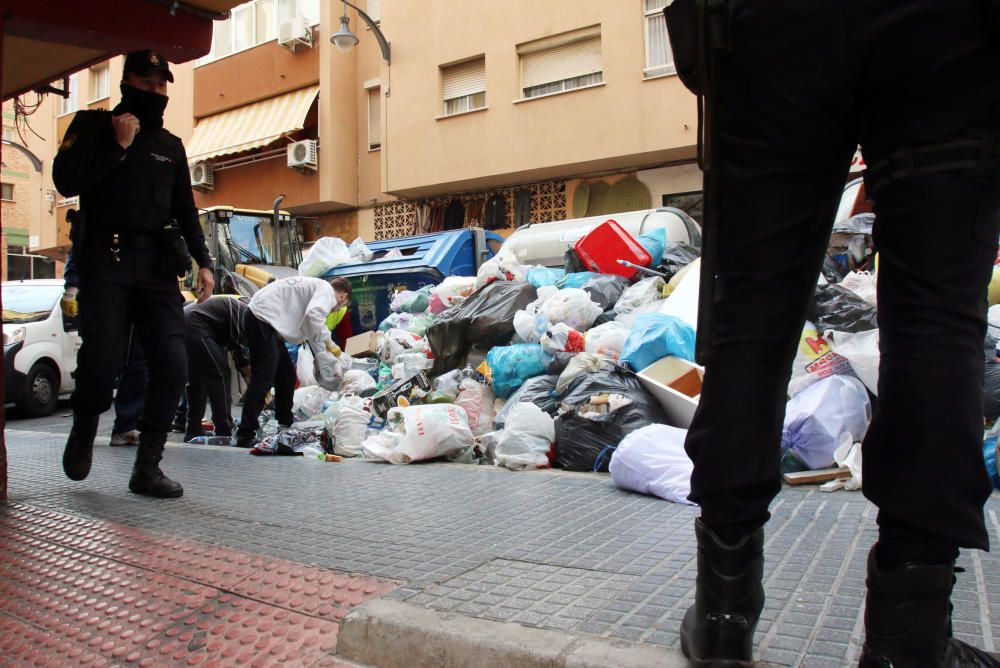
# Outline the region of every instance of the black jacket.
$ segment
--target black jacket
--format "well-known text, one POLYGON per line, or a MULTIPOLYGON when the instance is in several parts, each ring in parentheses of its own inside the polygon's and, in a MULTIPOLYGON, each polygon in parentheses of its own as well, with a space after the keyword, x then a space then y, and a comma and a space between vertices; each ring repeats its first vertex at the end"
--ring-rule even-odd
POLYGON ((220 295, 211 297, 201 304, 192 304, 185 307, 186 331, 187 338, 210 338, 233 353, 236 364, 240 367, 245 366, 248 362, 243 352, 243 347, 247 345, 242 325, 244 316, 249 309, 245 302, 233 297, 220 295))
POLYGON ((79 195, 81 211, 87 216, 87 238, 108 237, 113 233, 152 233, 161 229, 172 219, 177 221, 192 256, 200 267, 211 267, 212 263, 200 224, 192 193, 185 149, 180 139, 162 128, 141 130, 126 151, 117 143, 111 121, 111 111, 78 111, 67 131, 53 164, 53 180, 60 193, 67 197, 79 195))

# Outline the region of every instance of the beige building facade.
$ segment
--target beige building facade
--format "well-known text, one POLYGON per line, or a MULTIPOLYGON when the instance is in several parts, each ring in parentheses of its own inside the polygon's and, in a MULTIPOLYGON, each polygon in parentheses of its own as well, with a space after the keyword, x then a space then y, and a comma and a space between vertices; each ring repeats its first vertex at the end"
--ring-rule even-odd
MULTIPOLYGON (((666 0, 561 0, 476 3, 465 0, 355 0, 389 42, 389 59, 384 57, 372 27, 341 0, 254 0, 234 8, 230 20, 216 23, 212 52, 200 61, 172 67, 175 74, 165 125, 187 145, 198 205, 270 210, 280 194, 282 208, 297 216, 305 239, 327 234, 376 240, 464 225, 490 225, 503 233, 518 225, 666 205, 681 205, 698 217, 702 179, 694 163, 697 124, 694 100, 675 75, 661 10, 666 0), (343 52, 330 42, 345 15, 360 44, 343 52)), ((110 108, 117 102, 122 58, 75 74, 76 105, 51 96, 47 121, 33 120, 33 127, 47 138, 41 189, 51 190, 51 157, 76 108, 110 108)), ((40 213, 44 248, 66 247, 65 210, 76 203, 56 194, 54 205, 40 213)))

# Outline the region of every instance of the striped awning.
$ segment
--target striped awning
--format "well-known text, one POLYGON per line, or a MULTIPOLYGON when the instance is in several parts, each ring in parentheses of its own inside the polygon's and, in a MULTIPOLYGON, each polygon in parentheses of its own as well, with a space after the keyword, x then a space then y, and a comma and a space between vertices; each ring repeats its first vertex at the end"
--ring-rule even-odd
POLYGON ((307 114, 319 91, 319 86, 312 86, 203 118, 194 127, 192 136, 186 145, 189 162, 197 162, 224 155, 232 154, 264 146, 302 128, 307 114))

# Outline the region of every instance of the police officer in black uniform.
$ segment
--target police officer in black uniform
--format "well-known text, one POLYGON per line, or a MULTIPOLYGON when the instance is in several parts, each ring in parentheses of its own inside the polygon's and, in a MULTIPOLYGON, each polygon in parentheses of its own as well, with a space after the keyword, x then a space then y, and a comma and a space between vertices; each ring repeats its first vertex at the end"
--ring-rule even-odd
POLYGON ((1000 0, 674 0, 665 12, 679 72, 690 89, 702 94, 704 140, 698 151, 705 174, 706 220, 697 354, 707 365, 699 404, 685 446, 694 463, 691 497, 702 509, 695 526, 698 548, 696 598, 681 627, 681 647, 694 666, 751 666, 754 631, 763 606, 763 527, 780 486, 779 449, 791 364, 829 239, 833 219, 854 152, 860 144, 867 164, 866 187, 876 215, 874 239, 879 256, 878 307, 881 356, 877 406, 863 446, 863 494, 878 506, 878 541, 869 554, 862 668, 1000 667, 1000 659, 952 638, 950 599, 960 548, 989 549, 983 507, 991 492, 982 457, 982 387, 988 282, 996 255, 1000 217, 1000 0))
POLYGON ((189 269, 192 255, 199 266, 197 288, 201 301, 210 297, 214 283, 212 263, 194 205, 185 151, 180 140, 163 128, 167 83, 174 79, 163 56, 148 50, 127 54, 121 86, 122 102, 112 111, 79 111, 68 128, 54 162, 53 181, 63 196, 80 196, 80 210, 71 230, 80 272, 80 332, 83 342, 78 354, 76 389, 71 398, 74 419, 63 457, 64 472, 73 480, 83 480, 89 474, 99 415, 110 407, 114 382, 124 362, 130 328, 133 324, 149 360, 149 381, 140 428, 140 442, 129 486, 132 492, 160 498, 181 497, 182 486, 166 477, 159 467, 174 411, 184 386, 186 369, 185 324, 177 278, 189 269))

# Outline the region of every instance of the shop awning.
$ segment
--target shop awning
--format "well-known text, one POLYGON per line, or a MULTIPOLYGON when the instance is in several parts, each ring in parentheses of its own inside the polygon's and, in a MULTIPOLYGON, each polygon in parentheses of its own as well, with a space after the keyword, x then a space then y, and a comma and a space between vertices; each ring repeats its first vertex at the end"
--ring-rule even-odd
POLYGON ((189 161, 196 162, 224 155, 232 154, 264 146, 288 134, 303 128, 306 116, 319 91, 319 86, 313 86, 203 118, 198 122, 186 147, 189 161))

